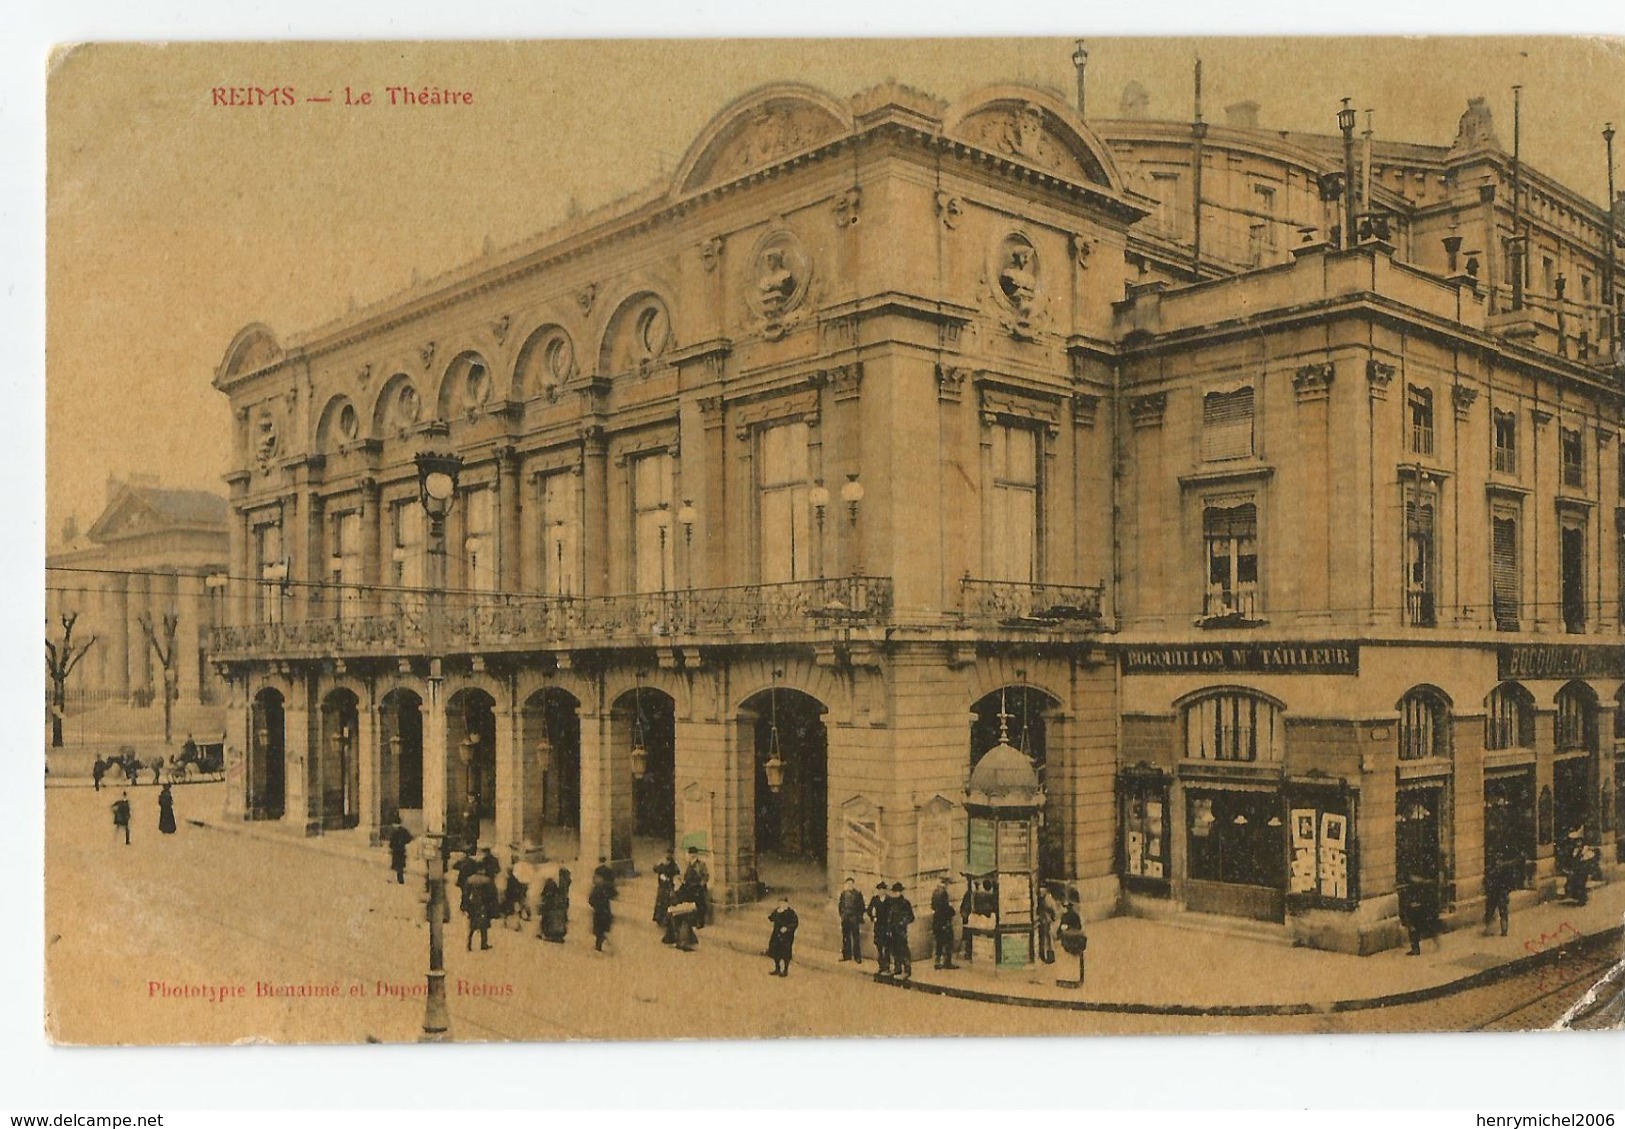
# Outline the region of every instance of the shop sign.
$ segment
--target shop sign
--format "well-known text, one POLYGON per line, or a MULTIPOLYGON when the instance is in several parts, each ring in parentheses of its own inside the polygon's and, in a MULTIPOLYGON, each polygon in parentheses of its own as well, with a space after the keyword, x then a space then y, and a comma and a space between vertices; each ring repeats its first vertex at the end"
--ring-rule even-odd
POLYGON ((1586 677, 1619 678, 1625 675, 1625 646, 1592 646, 1569 644, 1522 644, 1502 646, 1498 650, 1498 676, 1501 680, 1582 678, 1586 677))
POLYGON ((1350 641, 1311 644, 1225 644, 1178 646, 1129 646, 1120 650, 1120 663, 1123 674, 1225 673, 1358 674, 1359 645, 1350 641))

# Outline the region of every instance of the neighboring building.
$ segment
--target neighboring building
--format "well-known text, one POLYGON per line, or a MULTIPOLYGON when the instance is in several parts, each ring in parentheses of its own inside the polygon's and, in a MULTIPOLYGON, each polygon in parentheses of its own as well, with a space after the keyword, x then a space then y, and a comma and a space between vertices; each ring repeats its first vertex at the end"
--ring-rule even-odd
POLYGON ((82 534, 70 520, 59 545, 47 552, 47 635, 59 640, 62 614, 77 614, 73 638, 80 643, 94 635, 96 641, 69 678, 67 713, 72 716, 103 707, 115 707, 108 715, 114 728, 129 721, 120 706, 153 707, 153 723, 160 731, 164 671, 139 622, 148 615, 163 642, 163 616, 176 614, 176 702, 188 722, 208 720, 211 739, 219 739, 224 684, 208 656, 209 630, 223 623, 224 577, 229 553, 226 498, 210 492, 161 488, 153 475, 132 475, 124 480, 108 478, 105 510, 82 534))
MULTIPOLYGON (((1555 841, 1576 827, 1614 856, 1616 707, 1621 709, 1619 388, 1605 316, 1548 301, 1539 311, 1480 273, 1471 225, 1502 224, 1507 162, 1473 117, 1455 148, 1378 144, 1357 246, 1332 250, 1340 140, 1134 120, 1085 124, 1050 91, 993 87, 952 106, 892 84, 844 100, 788 84, 746 95, 707 126, 668 183, 291 342, 251 325, 232 342, 214 380, 237 414, 231 553, 230 617, 214 655, 229 676, 233 814, 376 836, 395 821, 643 866, 671 839, 709 848, 715 889, 735 903, 770 885, 980 871, 963 807, 970 770, 1001 730, 1039 766, 1047 801, 1033 849, 1042 879, 1078 887, 1092 913, 1190 908, 1279 920, 1306 942, 1366 952, 1393 942, 1398 871, 1439 880, 1461 909, 1479 896, 1485 846, 1526 855, 1549 886, 1555 841), (446 616, 434 617, 415 455, 440 446, 465 459, 448 531, 446 616), (1466 228, 1446 263, 1438 240, 1466 228)), ((1601 280, 1602 210, 1522 168, 1522 204, 1574 274, 1601 280)))

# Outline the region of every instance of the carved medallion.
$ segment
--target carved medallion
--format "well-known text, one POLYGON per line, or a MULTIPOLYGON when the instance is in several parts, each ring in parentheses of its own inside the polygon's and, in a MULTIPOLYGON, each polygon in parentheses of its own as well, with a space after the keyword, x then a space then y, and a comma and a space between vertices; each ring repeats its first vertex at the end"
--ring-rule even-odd
POLYGON ((359 416, 354 406, 346 403, 340 411, 337 423, 338 432, 344 442, 350 442, 355 440, 359 432, 359 416))
POLYGON ((811 272, 809 261, 796 236, 788 230, 779 230, 769 235, 758 244, 746 292, 747 300, 754 313, 766 323, 770 332, 784 325, 786 318, 800 306, 806 294, 811 272))
POLYGON ((395 395, 394 402, 391 408, 391 419, 394 426, 401 431, 406 431, 417 423, 421 415, 421 402, 415 389, 410 383, 403 383, 395 395))
POLYGON ((278 452, 280 443, 278 422, 272 409, 267 405, 262 405, 255 419, 254 433, 255 457, 261 473, 267 473, 278 452))
POLYGON ((1037 312, 1041 281, 1041 269, 1037 253, 1031 241, 1020 232, 1011 232, 996 245, 990 272, 990 288, 1001 307, 1001 323, 1013 336, 1024 337, 1029 336, 1037 312))

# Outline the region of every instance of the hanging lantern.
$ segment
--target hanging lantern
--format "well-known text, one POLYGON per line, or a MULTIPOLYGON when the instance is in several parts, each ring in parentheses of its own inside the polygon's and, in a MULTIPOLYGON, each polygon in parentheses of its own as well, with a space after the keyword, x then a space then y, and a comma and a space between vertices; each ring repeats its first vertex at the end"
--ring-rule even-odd
POLYGON ((770 724, 770 735, 768 756, 764 766, 764 772, 767 785, 770 791, 775 794, 781 792, 784 783, 785 767, 781 752, 780 739, 776 715, 776 687, 771 691, 770 704, 771 711, 770 724))
POLYGON ((634 735, 631 753, 631 767, 634 780, 640 782, 645 778, 648 768, 648 754, 644 737, 641 712, 641 683, 642 671, 637 672, 638 684, 634 693, 634 735))
POLYGON ((631 751, 631 762, 632 774, 635 781, 641 781, 646 777, 648 766, 648 753, 640 738, 634 744, 631 751))

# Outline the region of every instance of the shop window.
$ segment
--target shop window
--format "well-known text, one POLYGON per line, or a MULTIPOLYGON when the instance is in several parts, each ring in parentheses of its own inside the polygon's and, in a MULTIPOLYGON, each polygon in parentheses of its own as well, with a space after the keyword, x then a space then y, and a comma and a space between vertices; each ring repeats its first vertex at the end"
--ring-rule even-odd
POLYGON ((1282 727, 1279 707, 1271 701, 1247 692, 1220 692, 1203 697, 1189 704, 1185 709, 1186 757, 1192 760, 1243 762, 1279 762, 1282 758, 1282 727))
POLYGON ((1218 461, 1249 457, 1254 454, 1254 389, 1249 386, 1226 392, 1208 392, 1203 399, 1202 458, 1206 461, 1218 461))
POLYGON ((1285 880, 1285 834, 1281 796, 1278 790, 1189 789, 1186 794, 1188 875, 1192 880, 1281 889, 1285 880))
POLYGON ((1295 908, 1351 908, 1357 896, 1355 885, 1357 870, 1352 839, 1355 826, 1347 793, 1325 789, 1307 789, 1289 796, 1287 817, 1290 857, 1288 876, 1288 893, 1295 908))
POLYGON ((1492 515, 1492 552, 1491 569, 1493 618, 1497 630, 1518 631, 1520 626, 1521 578, 1519 566, 1518 516, 1515 510, 1498 508, 1492 515))
POLYGON ((1411 452, 1422 455, 1432 455, 1434 451, 1434 401, 1432 389, 1410 386, 1407 397, 1407 406, 1409 421, 1409 444, 1411 452))
POLYGON ((1582 431, 1580 428, 1561 428, 1560 433, 1560 457, 1562 481, 1565 486, 1576 487, 1583 487, 1585 483, 1582 431))
POLYGON ((1493 414, 1494 441, 1492 466, 1495 471, 1510 474, 1517 474, 1517 418, 1515 412, 1495 410, 1493 414))
POLYGON ((1442 694, 1430 688, 1417 688, 1406 694, 1399 704, 1400 716, 1398 728, 1399 758, 1406 761, 1433 758, 1449 758, 1451 749, 1449 704, 1442 694))
POLYGON ((1589 691, 1582 686, 1570 685, 1565 687, 1556 695, 1555 743, 1557 752, 1589 751, 1596 747, 1596 728, 1593 709, 1594 699, 1589 691))
POLYGON ((1252 501, 1212 500, 1204 506, 1203 525, 1207 572, 1202 613, 1207 617, 1234 616, 1244 619, 1254 618, 1260 609, 1258 577, 1258 535, 1256 506, 1252 501))
POLYGON ((809 428, 805 421, 764 428, 758 432, 759 515, 758 536, 759 580, 766 585, 806 579, 811 575, 813 554, 810 505, 809 428))
POLYGON ((1121 815, 1123 860, 1121 873, 1127 888, 1166 894, 1169 874, 1168 784, 1165 777, 1149 778, 1124 778, 1121 792, 1121 815))
POLYGON ((1535 709, 1532 696, 1526 689, 1515 683, 1506 683, 1493 690, 1487 700, 1485 748, 1492 751, 1514 748, 1532 748, 1535 743, 1535 709))

